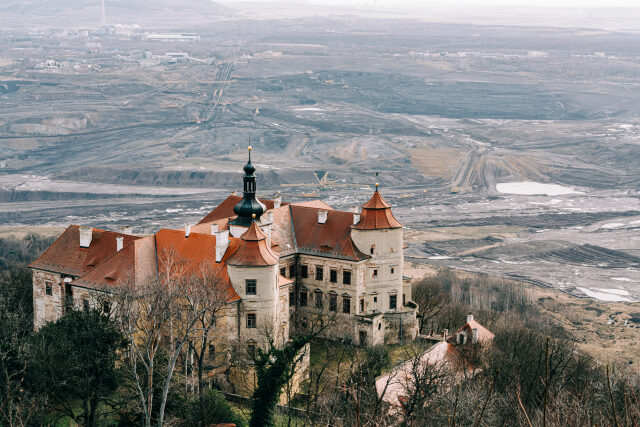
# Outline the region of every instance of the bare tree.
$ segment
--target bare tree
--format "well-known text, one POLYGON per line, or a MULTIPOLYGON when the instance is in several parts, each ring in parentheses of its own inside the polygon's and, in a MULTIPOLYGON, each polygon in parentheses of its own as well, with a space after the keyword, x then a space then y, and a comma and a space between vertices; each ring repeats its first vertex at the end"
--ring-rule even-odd
MULTIPOLYGON (((166 371, 160 379, 162 392, 156 421, 159 426, 163 425, 167 398, 178 358, 189 343, 198 342, 201 349, 203 344, 201 322, 203 318, 209 318, 222 308, 224 296, 217 292, 221 289, 220 281, 210 276, 210 270, 206 268, 194 271, 188 266, 191 264, 180 258, 172 251, 165 251, 159 258, 159 277, 139 283, 129 283, 114 294, 118 319, 129 342, 129 360, 132 377, 144 413, 145 425, 150 426, 152 421, 156 375, 158 375, 157 362, 161 351, 166 354, 167 362, 166 371)), ((209 324, 209 330, 214 326, 209 324)))
POLYGON ((204 397, 203 392, 205 384, 204 378, 205 370, 205 361, 208 356, 211 360, 216 355, 211 353, 210 344, 215 343, 217 350, 221 349, 222 336, 216 335, 216 326, 221 318, 227 314, 226 308, 231 297, 228 283, 210 268, 203 268, 199 274, 187 277, 191 291, 191 298, 186 299, 186 308, 189 312, 189 316, 196 320, 191 336, 188 341, 189 347, 196 360, 197 368, 199 406, 201 425, 204 425, 204 397))

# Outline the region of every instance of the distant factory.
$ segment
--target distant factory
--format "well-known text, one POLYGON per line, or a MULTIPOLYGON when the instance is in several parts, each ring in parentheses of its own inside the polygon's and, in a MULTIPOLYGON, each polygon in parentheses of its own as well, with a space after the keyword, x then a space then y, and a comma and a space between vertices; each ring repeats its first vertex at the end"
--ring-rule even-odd
POLYGON ((195 41, 200 40, 200 36, 194 33, 145 33, 145 40, 170 41, 195 41))

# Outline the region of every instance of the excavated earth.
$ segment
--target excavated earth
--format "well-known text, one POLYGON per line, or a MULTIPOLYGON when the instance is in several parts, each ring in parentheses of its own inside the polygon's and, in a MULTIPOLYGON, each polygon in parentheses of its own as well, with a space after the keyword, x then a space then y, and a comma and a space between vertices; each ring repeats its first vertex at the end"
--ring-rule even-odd
POLYGON ((407 260, 517 278, 577 295, 612 301, 640 301, 640 85, 640 39, 639 35, 582 29, 436 24, 415 20, 306 17, 302 26, 295 20, 257 21, 230 18, 212 25, 189 27, 202 37, 196 42, 155 42, 133 37, 96 36, 102 47, 88 50, 86 38, 56 32, 0 31, 0 224, 7 226, 64 226, 73 223, 112 228, 129 223, 140 233, 197 221, 233 191, 241 190, 241 167, 246 160, 246 146, 252 144, 261 197, 271 197, 279 190, 286 201, 321 199, 342 210, 365 202, 377 181, 406 228, 407 260), (166 52, 186 52, 191 60, 176 63, 163 59, 166 52), (521 194, 504 193, 504 185, 523 182, 521 194), (62 62, 96 65, 93 71, 77 71, 62 62), (60 65, 42 66, 43 58, 59 61, 60 65))

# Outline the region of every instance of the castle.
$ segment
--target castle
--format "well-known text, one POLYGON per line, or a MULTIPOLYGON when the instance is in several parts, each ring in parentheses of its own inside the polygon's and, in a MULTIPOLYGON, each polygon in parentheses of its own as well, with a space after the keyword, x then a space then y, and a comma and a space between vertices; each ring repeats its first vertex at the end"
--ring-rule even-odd
POLYGON ((328 338, 346 340, 358 345, 373 345, 414 340, 417 334, 416 307, 411 301, 411 288, 403 279, 403 226, 395 219, 390 206, 376 189, 359 213, 334 210, 322 201, 311 201, 287 204, 278 197, 272 200, 257 200, 256 195, 256 177, 249 146, 249 162, 244 166, 243 197, 231 195, 199 222, 179 230, 162 229, 150 236, 134 236, 129 228, 117 232, 71 225, 30 267, 33 273, 34 322, 36 329, 48 321, 54 321, 70 308, 87 309, 95 304, 94 294, 131 282, 146 280, 161 273, 165 254, 169 253, 191 266, 208 265, 224 280, 229 292, 228 309, 233 313, 226 325, 225 339, 249 346, 259 346, 264 342, 263 330, 273 331, 276 343, 287 342, 290 333, 308 328, 313 316, 330 316, 336 322, 324 332, 328 338))

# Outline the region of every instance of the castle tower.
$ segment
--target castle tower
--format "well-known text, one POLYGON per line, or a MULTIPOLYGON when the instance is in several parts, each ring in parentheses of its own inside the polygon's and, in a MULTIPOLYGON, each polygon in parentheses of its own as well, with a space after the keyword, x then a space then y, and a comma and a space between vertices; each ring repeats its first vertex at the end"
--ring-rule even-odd
POLYGON ((364 274, 364 288, 366 304, 366 312, 386 312, 400 309, 405 301, 410 300, 410 295, 403 296, 403 284, 402 280, 403 262, 403 226, 393 215, 390 204, 385 201, 378 190, 378 183, 376 189, 370 200, 363 205, 359 221, 352 227, 351 238, 360 251, 371 256, 364 274))
POLYGON ((266 211, 266 207, 256 197, 256 176, 254 175, 255 169, 251 162, 251 154, 252 146, 248 147, 249 156, 248 163, 243 167, 245 174, 243 177, 243 198, 233 209, 237 217, 230 222, 230 232, 235 237, 239 237, 251 224, 253 220, 259 221, 262 214, 266 211))
POLYGON ((255 221, 257 215, 253 214, 248 230, 241 237, 241 242, 234 254, 227 260, 227 269, 232 284, 236 292, 242 299, 240 307, 239 337, 241 341, 251 343, 262 343, 266 340, 265 331, 273 333, 276 339, 282 342, 288 340, 289 331, 288 326, 288 301, 286 305, 287 311, 286 315, 280 316, 279 304, 278 263, 279 257, 267 244, 267 237, 260 229, 255 221))

